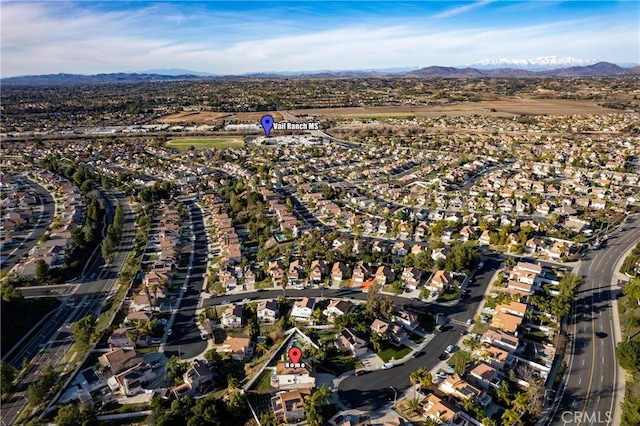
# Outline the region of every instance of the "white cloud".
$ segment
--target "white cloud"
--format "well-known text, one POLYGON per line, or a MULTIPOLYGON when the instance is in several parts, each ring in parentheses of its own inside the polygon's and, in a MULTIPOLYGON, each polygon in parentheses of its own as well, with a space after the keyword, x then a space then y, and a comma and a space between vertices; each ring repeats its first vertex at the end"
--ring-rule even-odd
POLYGON ((470 11, 487 5, 495 1, 496 0, 483 0, 481 1, 453 8, 437 14, 432 17, 437 18, 435 19, 447 18, 462 14, 470 11))
MULTIPOLYGON (((564 21, 510 28, 493 28, 489 25, 460 28, 446 28, 413 24, 380 26, 344 23, 342 27, 333 29, 317 29, 311 24, 306 32, 300 31, 300 23, 266 22, 250 16, 239 26, 234 24, 241 16, 229 14, 213 18, 207 11, 195 15, 169 10, 163 5, 132 11, 100 12, 67 8, 51 8, 39 3, 2 4, 2 76, 66 72, 87 74, 104 72, 137 71, 160 68, 180 68, 226 74, 265 71, 332 70, 381 68, 414 65, 460 65, 488 58, 504 57, 567 56, 625 62, 640 61, 636 54, 640 50, 637 25, 608 22, 604 19, 564 21)), ((447 12, 464 13, 457 8, 447 12)))

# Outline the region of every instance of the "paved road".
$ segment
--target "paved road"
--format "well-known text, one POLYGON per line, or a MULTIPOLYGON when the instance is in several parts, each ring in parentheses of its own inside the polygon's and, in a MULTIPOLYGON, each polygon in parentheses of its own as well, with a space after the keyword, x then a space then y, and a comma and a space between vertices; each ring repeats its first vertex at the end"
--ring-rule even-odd
POLYGON ((187 284, 187 289, 182 299, 179 310, 172 326, 172 335, 168 337, 164 352, 167 357, 178 355, 184 358, 192 358, 201 354, 207 348, 207 342, 202 340, 199 329, 194 320, 200 299, 200 294, 203 287, 208 255, 207 238, 203 220, 202 212, 195 202, 191 200, 182 202, 190 209, 193 228, 193 232, 196 238, 194 246, 194 253, 191 274, 187 284))
MULTIPOLYGON (((121 195, 117 195, 116 199, 123 204, 125 223, 122 240, 113 263, 105 267, 100 256, 100 260, 95 263, 85 282, 74 284, 78 287, 73 297, 60 306, 52 318, 43 327, 40 333, 16 354, 12 354, 9 362, 15 366, 20 367, 24 358, 29 359, 32 367, 28 374, 18 383, 16 390, 2 406, 2 425, 9 425, 14 424, 21 411, 26 405, 26 391, 29 385, 37 379, 45 365, 58 365, 73 344, 72 326, 74 322, 90 314, 98 315, 132 247, 135 236, 134 226, 135 222, 130 206, 121 195)), ((108 204, 109 221, 112 220, 114 207, 108 204)), ((77 356, 82 357, 84 353, 77 356)))
POLYGON ((14 266, 18 264, 24 254, 28 253, 35 245, 47 230, 54 216, 55 203, 50 193, 43 187, 30 179, 24 178, 36 191, 43 207, 43 211, 38 222, 34 225, 32 234, 25 230, 19 233, 29 238, 25 240, 19 237, 15 237, 21 239, 21 244, 17 247, 10 247, 2 251, 2 256, 8 256, 2 260, 2 270, 11 270, 14 266))
POLYGON ((613 324, 614 319, 611 308, 611 301, 614 296, 610 288, 614 274, 613 268, 629 247, 635 245, 640 238, 640 216, 633 221, 625 223, 618 231, 612 233, 605 246, 598 250, 589 253, 577 271, 585 278, 575 302, 571 326, 572 342, 565 390, 559 394, 559 404, 550 424, 567 426, 572 425, 612 424, 613 410, 619 410, 620 400, 616 400, 614 391, 618 380, 624 380, 624 377, 618 377, 616 363, 613 324))
MULTIPOLYGON (((393 386, 398 393, 410 387, 409 374, 422 365, 431 370, 439 362, 438 357, 448 345, 457 343, 460 337, 459 333, 464 327, 453 325, 450 329, 444 332, 438 333, 428 345, 424 356, 408 361, 389 370, 381 370, 359 377, 351 376, 342 381, 339 387, 340 395, 349 401, 353 407, 362 410, 376 410, 389 405, 389 401, 393 401, 393 391, 389 386, 393 386)), ((475 275, 476 285, 469 288, 471 297, 452 306, 445 306, 410 300, 404 297, 390 296, 393 300, 395 305, 410 305, 416 308, 426 308, 433 312, 439 312, 458 322, 464 322, 468 319, 473 317, 489 283, 496 269, 500 268, 501 260, 500 255, 489 255, 485 260, 484 268, 475 275)), ((289 290, 286 293, 288 298, 309 297, 345 298, 367 300, 367 294, 357 290, 319 289, 289 290)), ((237 302, 246 297, 253 300, 260 299, 276 298, 282 294, 282 289, 276 289, 258 292, 229 295, 207 299, 204 306, 212 306, 220 304, 222 300, 237 302)))

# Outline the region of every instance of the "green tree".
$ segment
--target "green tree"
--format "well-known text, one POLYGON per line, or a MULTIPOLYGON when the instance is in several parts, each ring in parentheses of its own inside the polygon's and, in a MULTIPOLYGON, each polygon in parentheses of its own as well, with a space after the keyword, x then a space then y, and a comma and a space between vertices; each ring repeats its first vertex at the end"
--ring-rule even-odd
POLYGON ((89 408, 85 406, 80 407, 74 403, 61 406, 55 418, 56 425, 61 426, 90 426, 96 423, 96 417, 93 411, 89 408))
POLYGON ((217 367, 221 365, 223 361, 223 358, 218 351, 214 348, 207 351, 204 356, 206 361, 211 365, 217 367))
POLYGON ((94 315, 88 315, 77 321, 73 326, 73 332, 76 343, 83 347, 87 347, 91 342, 93 334, 95 330, 96 318, 94 315))
POLYGON ((0 362, 0 385, 2 394, 9 392, 12 388, 12 384, 18 374, 18 370, 10 364, 4 362, 0 362))
POLYGON ((40 282, 44 281, 47 277, 48 270, 48 266, 44 259, 38 259, 35 263, 35 276, 36 280, 40 282))
POLYGON ((29 405, 34 407, 43 403, 51 391, 58 378, 58 372, 50 365, 46 365, 41 374, 39 379, 28 387, 28 397, 29 405))
POLYGON ((188 367, 187 363, 181 361, 179 357, 174 355, 169 360, 166 365, 166 374, 167 378, 175 382, 179 380, 186 371, 188 367))
POLYGON ((616 352, 620 366, 627 370, 634 372, 640 372, 640 340, 631 340, 629 341, 620 342, 616 348, 616 352))
POLYGON ((2 300, 9 303, 17 302, 23 300, 23 296, 21 290, 9 282, 4 282, 0 283, 0 285, 2 296, 2 300))
POLYGON ((515 425, 520 423, 520 418, 519 414, 515 411, 511 409, 506 409, 501 418, 503 423, 503 425, 508 426, 515 425))
POLYGON ((640 277, 632 280, 627 284, 623 287, 623 294, 628 297, 636 300, 638 305, 640 305, 640 277))

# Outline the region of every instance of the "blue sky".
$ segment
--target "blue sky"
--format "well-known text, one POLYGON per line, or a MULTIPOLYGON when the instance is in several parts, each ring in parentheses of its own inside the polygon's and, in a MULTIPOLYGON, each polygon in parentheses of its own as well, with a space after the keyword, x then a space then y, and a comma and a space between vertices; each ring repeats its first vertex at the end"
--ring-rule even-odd
POLYGON ((542 56, 565 56, 622 63, 640 62, 640 2, 636 0, 620 1, 446 1, 391 2, 387 1, 299 1, 215 2, 58 1, 38 2, 20 1, 0 3, 1 75, 8 76, 65 72, 86 74, 170 68, 179 68, 219 74, 235 74, 264 71, 348 70, 438 65, 455 66, 470 64, 483 59, 511 58, 526 59, 542 56))

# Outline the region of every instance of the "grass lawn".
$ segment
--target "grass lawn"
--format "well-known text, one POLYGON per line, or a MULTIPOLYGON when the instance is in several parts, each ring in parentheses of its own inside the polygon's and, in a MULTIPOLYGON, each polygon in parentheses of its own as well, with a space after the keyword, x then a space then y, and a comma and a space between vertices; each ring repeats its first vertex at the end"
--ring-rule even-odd
POLYGON ((388 285, 383 287, 383 291, 396 294, 397 295, 403 294, 404 293, 404 289, 400 288, 397 288, 392 285, 388 285))
POLYGON ((392 359, 397 360, 402 358, 411 352, 410 348, 402 344, 400 347, 391 346, 378 353, 378 355, 385 363, 390 361, 392 359))
POLYGON ((342 280, 340 284, 340 287, 344 287, 348 288, 350 284, 350 280, 348 279, 346 280, 342 280))
POLYGON ((361 368, 363 366, 361 362, 349 355, 344 354, 340 354, 330 358, 327 361, 336 372, 343 373, 361 368))
POLYGON ((243 141, 237 138, 217 138, 213 139, 187 138, 180 138, 178 139, 174 139, 166 143, 166 147, 182 150, 186 150, 193 146, 197 149, 203 149, 216 148, 221 149, 233 147, 239 147, 244 145, 243 141))
POLYGON ((276 389, 270 385, 270 379, 273 372, 272 370, 264 370, 260 375, 258 379, 254 382, 251 388, 253 390, 268 391, 276 389))
POLYGON ((460 292, 460 290, 457 286, 455 289, 451 289, 447 290, 441 295, 438 297, 437 301, 440 302, 447 302, 455 300, 458 296, 460 292))
POLYGON ((424 340, 424 338, 414 333, 411 333, 409 337, 410 340, 415 343, 418 344, 422 343, 424 340))
POLYGON ((274 288, 274 286, 271 280, 262 280, 264 281, 255 282, 254 287, 255 285, 255 289, 268 288, 274 288))
POLYGON ((541 343, 547 340, 548 340, 548 338, 545 332, 540 330, 533 330, 529 332, 528 331, 527 336, 528 338, 534 341, 540 342, 541 343))

